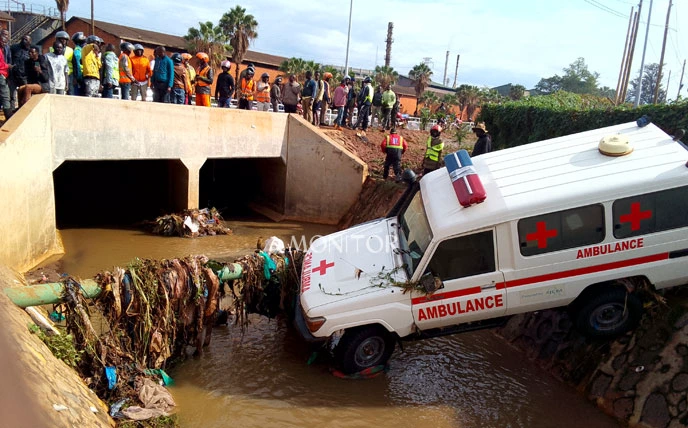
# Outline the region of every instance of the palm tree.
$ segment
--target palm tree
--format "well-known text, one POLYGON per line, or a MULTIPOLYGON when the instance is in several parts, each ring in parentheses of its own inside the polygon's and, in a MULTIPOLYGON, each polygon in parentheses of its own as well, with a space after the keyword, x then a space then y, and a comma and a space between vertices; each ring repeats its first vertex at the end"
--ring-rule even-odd
POLYGON ((423 106, 430 109, 430 110, 434 110, 434 106, 439 103, 439 99, 436 93, 431 91, 426 91, 419 97, 419 102, 423 104, 423 106))
MULTIPOLYGON (((417 99, 417 106, 420 102, 420 98, 423 93, 428 85, 429 85, 430 79, 433 73, 430 69, 427 64, 421 63, 413 67, 413 68, 409 73, 409 77, 414 83, 414 87, 417 99)), ((417 115, 418 108, 416 106, 416 111, 413 115, 417 115)))
POLYGON ((477 106, 477 101, 480 97, 480 90, 477 86, 467 85, 464 84, 458 87, 456 91, 456 95, 458 102, 460 111, 462 114, 465 108, 467 111, 467 117, 469 121, 472 120, 472 115, 475 110, 477 106))
POLYGON ((397 72, 392 67, 388 66, 376 66, 374 73, 374 78, 377 84, 382 86, 384 88, 393 85, 397 82, 399 76, 397 72))
POLYGON ((232 61, 236 64, 235 71, 235 76, 238 87, 239 84, 239 67, 248 48, 251 42, 258 37, 257 29, 258 24, 253 15, 245 13, 246 9, 238 5, 224 14, 220 20, 219 25, 227 36, 233 49, 232 61))
POLYGON ((288 76, 294 74, 299 82, 303 80, 305 75, 306 67, 306 62, 301 58, 292 57, 282 62, 279 67, 279 70, 283 72, 288 76))
POLYGON ((209 21, 204 23, 199 22, 199 29, 193 27, 189 28, 188 33, 183 37, 187 42, 188 50, 192 52, 203 52, 207 53, 210 59, 210 66, 217 69, 222 60, 232 52, 232 47, 227 44, 227 39, 219 26, 215 26, 209 21))
POLYGON ((61 17, 62 25, 62 29, 65 30, 66 29, 65 25, 65 21, 66 13, 68 9, 69 5, 69 0, 54 0, 56 1, 57 9, 59 10, 61 17))

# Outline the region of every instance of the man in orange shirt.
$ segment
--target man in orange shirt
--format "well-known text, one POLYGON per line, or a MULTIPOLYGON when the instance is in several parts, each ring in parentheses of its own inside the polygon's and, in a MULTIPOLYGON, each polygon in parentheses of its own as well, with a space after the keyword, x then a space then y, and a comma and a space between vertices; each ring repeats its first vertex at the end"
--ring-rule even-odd
POLYGON ((149 60, 143 55, 144 49, 141 44, 136 44, 134 47, 135 56, 130 58, 131 62, 132 73, 135 80, 132 84, 131 91, 131 100, 136 100, 139 93, 141 94, 141 100, 146 102, 147 95, 147 91, 149 84, 149 80, 152 75, 152 71, 149 60))
POLYGON ((195 55, 200 62, 195 79, 196 105, 209 107, 211 106, 210 101, 211 86, 213 82, 214 73, 209 64, 209 55, 203 52, 199 52, 195 55))

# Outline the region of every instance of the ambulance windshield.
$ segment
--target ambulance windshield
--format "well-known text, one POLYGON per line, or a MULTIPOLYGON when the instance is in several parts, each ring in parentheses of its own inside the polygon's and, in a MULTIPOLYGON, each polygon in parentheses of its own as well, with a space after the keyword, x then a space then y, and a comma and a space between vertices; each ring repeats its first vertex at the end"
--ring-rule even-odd
POLYGON ((428 247, 433 237, 431 229, 429 225, 425 211, 421 193, 418 191, 408 206, 399 216, 401 226, 400 231, 401 243, 405 261, 408 267, 408 271, 409 277, 411 277, 428 247))

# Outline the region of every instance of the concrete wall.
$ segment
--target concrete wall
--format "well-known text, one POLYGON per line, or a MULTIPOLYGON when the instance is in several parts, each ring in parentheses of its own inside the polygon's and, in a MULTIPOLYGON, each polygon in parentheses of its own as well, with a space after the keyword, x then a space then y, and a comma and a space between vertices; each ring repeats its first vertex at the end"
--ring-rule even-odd
MULTIPOLYGON (((55 204, 52 172, 65 161, 81 161, 163 159, 173 161, 168 191, 175 193, 169 196, 179 208, 199 207, 199 171, 207 159, 270 158, 261 187, 263 203, 277 214, 276 218, 335 224, 343 217, 360 192, 367 170, 364 163, 296 115, 238 110, 53 95, 37 95, 0 129, 0 198, 5 204, 6 215, 0 221, 0 230, 6 243, 0 249, 0 262, 21 270, 29 269, 46 257, 62 251, 55 225, 55 204)), ((236 184, 241 187, 241 177, 237 177, 236 184)))

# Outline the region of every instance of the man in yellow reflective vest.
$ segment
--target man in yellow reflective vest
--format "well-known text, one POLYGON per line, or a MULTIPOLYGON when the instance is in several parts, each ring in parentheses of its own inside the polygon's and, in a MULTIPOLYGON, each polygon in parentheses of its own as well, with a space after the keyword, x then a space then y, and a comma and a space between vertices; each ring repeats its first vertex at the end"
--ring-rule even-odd
POLYGON ((387 135, 381 144, 381 149, 383 153, 386 153, 386 156, 383 168, 383 179, 387 179, 389 172, 389 168, 392 167, 394 171, 395 177, 399 182, 401 175, 401 161, 402 155, 408 148, 407 142, 401 136, 396 133, 396 129, 392 127, 389 135, 387 135))
POLYGON ((439 125, 434 125, 431 129, 426 145, 426 150, 423 162, 423 174, 426 174, 439 168, 444 144, 440 137, 442 129, 439 125))

